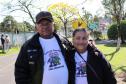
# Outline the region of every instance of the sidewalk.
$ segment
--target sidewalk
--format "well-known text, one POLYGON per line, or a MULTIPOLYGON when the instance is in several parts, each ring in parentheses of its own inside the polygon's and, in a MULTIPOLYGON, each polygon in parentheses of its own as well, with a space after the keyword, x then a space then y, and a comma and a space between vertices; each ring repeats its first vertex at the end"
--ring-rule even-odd
POLYGON ((0 83, 3 84, 15 84, 14 75, 14 64, 17 57, 17 54, 12 54, 14 55, 6 56, 0 56, 0 83))

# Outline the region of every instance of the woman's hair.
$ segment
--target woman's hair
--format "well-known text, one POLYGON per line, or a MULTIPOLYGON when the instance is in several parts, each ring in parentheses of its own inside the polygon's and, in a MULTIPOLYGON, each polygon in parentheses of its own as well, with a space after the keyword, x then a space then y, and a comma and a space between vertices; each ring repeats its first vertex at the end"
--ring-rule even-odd
POLYGON ((87 30, 83 28, 79 29, 75 29, 73 32, 72 37, 74 37, 75 36, 77 32, 81 32, 81 31, 88 34, 87 35, 89 38, 89 34, 87 30))

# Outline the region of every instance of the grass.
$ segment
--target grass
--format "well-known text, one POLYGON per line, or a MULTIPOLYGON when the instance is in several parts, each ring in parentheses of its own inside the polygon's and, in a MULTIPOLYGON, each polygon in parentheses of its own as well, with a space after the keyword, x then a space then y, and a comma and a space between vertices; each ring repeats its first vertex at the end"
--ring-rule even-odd
POLYGON ((120 50, 117 52, 113 53, 116 49, 116 44, 106 44, 108 45, 101 44, 97 44, 98 49, 101 51, 102 51, 103 54, 105 54, 107 61, 108 59, 111 64, 113 69, 113 70, 117 72, 118 73, 122 72, 126 72, 126 44, 122 45, 121 46, 120 50), (110 61, 111 56, 112 58, 110 61))
POLYGON ((20 48, 16 47, 12 47, 14 48, 9 49, 9 51, 5 53, 2 53, 2 50, 0 50, 0 56, 9 56, 15 54, 17 54, 19 52, 20 48))

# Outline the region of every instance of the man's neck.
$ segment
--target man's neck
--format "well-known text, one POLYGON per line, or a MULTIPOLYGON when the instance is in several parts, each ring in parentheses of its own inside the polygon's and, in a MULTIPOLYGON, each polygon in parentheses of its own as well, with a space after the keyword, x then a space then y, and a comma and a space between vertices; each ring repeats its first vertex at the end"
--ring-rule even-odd
POLYGON ((42 38, 47 39, 51 39, 54 35, 53 34, 51 35, 41 36, 42 38))

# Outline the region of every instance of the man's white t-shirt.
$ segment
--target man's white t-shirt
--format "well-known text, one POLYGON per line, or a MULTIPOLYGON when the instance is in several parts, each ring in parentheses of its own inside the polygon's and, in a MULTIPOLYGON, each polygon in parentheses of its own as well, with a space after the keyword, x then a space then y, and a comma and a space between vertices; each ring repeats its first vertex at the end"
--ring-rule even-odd
POLYGON ((82 59, 77 52, 75 53, 75 62, 76 62, 76 74, 75 77, 76 77, 76 80, 75 81, 76 81, 76 84, 88 84, 88 81, 87 82, 86 63, 84 62, 84 60, 87 61, 88 51, 86 51, 80 55, 84 58, 82 59), (85 59, 83 60, 83 59, 85 59))
POLYGON ((68 84, 68 69, 66 65, 65 60, 62 53, 58 43, 55 37, 54 37, 50 39, 44 39, 40 37, 39 36, 39 40, 43 50, 44 56, 44 70, 42 84, 68 84))

